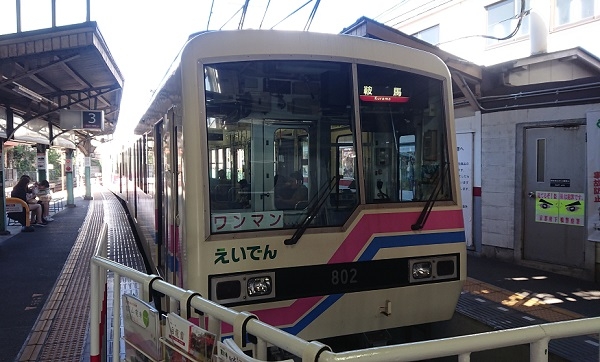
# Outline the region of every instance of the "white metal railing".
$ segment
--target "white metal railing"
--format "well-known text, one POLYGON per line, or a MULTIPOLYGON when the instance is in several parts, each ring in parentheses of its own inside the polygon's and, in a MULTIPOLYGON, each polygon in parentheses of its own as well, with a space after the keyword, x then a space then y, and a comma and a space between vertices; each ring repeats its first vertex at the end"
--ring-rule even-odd
POLYGON ((99 237, 96 251, 91 261, 91 309, 90 314, 91 324, 90 349, 92 362, 100 361, 100 342, 102 306, 103 301, 100 297, 106 288, 106 273, 111 270, 114 274, 113 327, 113 361, 120 361, 120 279, 122 275, 141 284, 144 299, 148 300, 152 289, 180 302, 182 316, 189 312, 187 308, 199 310, 208 316, 208 330, 220 337, 221 321, 233 326, 233 339, 238 346, 242 346, 248 332, 258 339, 256 359, 266 360, 266 345, 271 344, 299 357, 304 361, 337 362, 358 360, 372 362, 386 362, 411 361, 450 356, 457 356, 460 362, 470 361, 470 353, 499 348, 526 344, 530 344, 530 361, 548 361, 548 345, 550 340, 590 334, 600 333, 600 317, 543 324, 526 327, 412 343, 379 347, 336 353, 332 352, 328 346, 316 341, 309 342, 262 322, 249 313, 234 311, 201 297, 195 291, 185 290, 165 282, 158 275, 148 275, 105 258, 108 235, 106 223, 99 237))

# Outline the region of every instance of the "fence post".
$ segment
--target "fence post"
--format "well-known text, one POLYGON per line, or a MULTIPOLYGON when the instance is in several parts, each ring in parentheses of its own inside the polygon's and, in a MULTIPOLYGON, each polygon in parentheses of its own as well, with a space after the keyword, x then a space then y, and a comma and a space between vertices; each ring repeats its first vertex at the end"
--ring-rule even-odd
POLYGON ((91 277, 90 310, 90 362, 100 362, 100 335, 99 331, 100 325, 99 321, 100 313, 99 283, 99 273, 100 267, 94 263, 92 258, 91 267, 91 277))
POLYGON ((549 338, 544 338, 530 344, 530 361, 543 362, 548 362, 548 354, 549 338))
POLYGON ((470 353, 463 353, 458 356, 458 362, 470 362, 470 353))
POLYGON ((118 273, 113 271, 113 361, 121 361, 120 356, 120 327, 121 307, 120 309, 121 291, 120 287, 121 285, 121 278, 118 273))

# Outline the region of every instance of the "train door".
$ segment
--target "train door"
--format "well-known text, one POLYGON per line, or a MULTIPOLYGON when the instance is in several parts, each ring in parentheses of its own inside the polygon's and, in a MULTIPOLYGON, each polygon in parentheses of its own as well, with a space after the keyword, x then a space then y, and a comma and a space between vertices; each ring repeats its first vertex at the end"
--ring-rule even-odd
POLYGON ((274 127, 260 122, 252 123, 251 131, 250 152, 249 156, 250 162, 250 188, 251 196, 250 201, 252 210, 258 211, 273 210, 274 195, 273 193, 275 172, 274 165, 274 139, 272 135, 274 127))
POLYGON ((155 241, 157 245, 157 248, 155 264, 159 269, 160 274, 164 275, 166 270, 164 265, 165 255, 163 247, 165 244, 165 222, 163 206, 164 199, 164 180, 161 172, 164 168, 163 149, 162 141, 164 122, 160 120, 154 127, 154 136, 153 140, 154 144, 153 152, 154 152, 155 167, 151 169, 152 175, 152 180, 154 180, 154 203, 156 232, 155 241))
POLYGON ((412 201, 415 197, 416 184, 415 179, 415 168, 416 156, 415 135, 406 135, 400 136, 399 140, 400 184, 400 189, 399 196, 401 201, 412 201))
POLYGON ((308 169, 309 165, 308 158, 308 130, 304 127, 295 127, 291 125, 282 126, 262 124, 254 124, 252 128, 251 155, 252 194, 257 196, 252 198, 252 204, 255 211, 273 210, 277 208, 275 201, 276 195, 275 190, 282 187, 295 174, 300 173, 302 177, 301 181, 304 186, 309 187, 308 169))
POLYGON ((181 232, 179 222, 179 198, 181 191, 179 186, 181 182, 180 147, 180 130, 176 124, 174 111, 170 110, 164 120, 164 131, 162 139, 163 162, 164 166, 162 175, 163 193, 164 226, 165 230, 164 241, 164 251, 166 268, 165 279, 166 281, 175 285, 182 286, 182 280, 180 264, 181 260, 181 232))
POLYGON ((365 165, 366 171, 370 174, 375 176, 364 179, 367 183, 366 188, 366 198, 375 202, 396 201, 398 200, 396 180, 397 180, 397 164, 398 154, 396 141, 393 133, 384 133, 372 132, 366 138, 366 143, 364 146, 364 151, 367 158, 372 161, 365 165))
POLYGON ((525 208, 523 251, 523 259, 539 261, 583 268, 585 259, 586 228, 584 226, 584 210, 586 143, 586 126, 530 128, 525 130, 525 158, 524 163, 525 199, 523 204, 525 208))

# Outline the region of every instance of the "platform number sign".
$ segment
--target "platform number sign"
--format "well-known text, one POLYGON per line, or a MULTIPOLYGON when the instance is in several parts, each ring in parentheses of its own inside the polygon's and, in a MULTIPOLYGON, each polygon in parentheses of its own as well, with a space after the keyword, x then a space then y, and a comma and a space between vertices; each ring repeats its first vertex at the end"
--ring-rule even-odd
POLYGON ((103 130, 104 117, 103 111, 82 111, 82 128, 89 130, 103 130))

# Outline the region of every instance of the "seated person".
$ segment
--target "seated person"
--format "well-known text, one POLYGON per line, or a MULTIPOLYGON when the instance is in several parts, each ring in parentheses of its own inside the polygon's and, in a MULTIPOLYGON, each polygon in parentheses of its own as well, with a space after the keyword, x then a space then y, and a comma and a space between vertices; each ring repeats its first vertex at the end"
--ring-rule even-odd
POLYGON ((219 202, 230 201, 235 201, 229 198, 229 191, 233 188, 230 180, 226 178, 226 174, 225 170, 221 169, 218 173, 217 185, 213 188, 213 196, 215 201, 219 202))
MULTIPOLYGON (((15 186, 11 192, 11 197, 21 199, 27 203, 31 212, 31 225, 44 226, 48 224, 42 220, 42 206, 37 203, 37 199, 33 193, 33 190, 29 189, 28 185, 31 180, 29 176, 23 175, 15 186)), ((9 213, 10 218, 19 222, 22 226, 26 226, 24 212, 20 212, 18 213, 9 213)))
POLYGON ((308 201, 308 188, 303 183, 303 174, 299 171, 295 171, 290 175, 290 179, 287 180, 286 184, 279 189, 276 188, 275 199, 275 206, 279 209, 285 210, 286 209, 295 209, 297 204, 302 201, 308 201))
POLYGON ((42 207, 42 214, 43 220, 47 222, 54 221, 54 219, 49 216, 50 200, 51 202, 52 196, 50 190, 48 180, 43 180, 36 184, 38 185, 34 189, 36 195, 39 201, 38 202, 42 207))
POLYGON ((250 196, 251 198, 250 190, 250 186, 247 181, 246 179, 240 179, 242 180, 238 181, 239 188, 237 191, 237 197, 236 202, 238 207, 245 208, 249 208, 250 206, 250 196))

